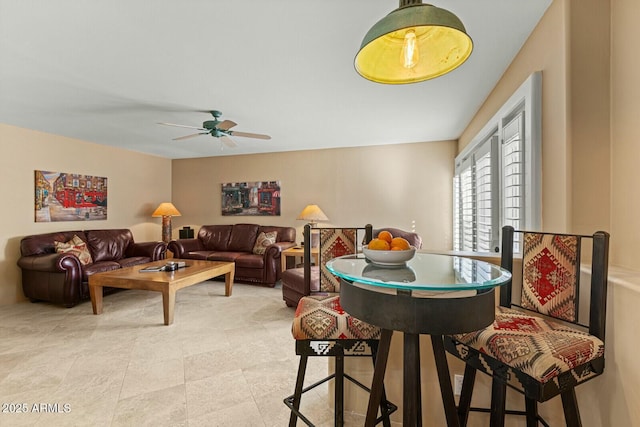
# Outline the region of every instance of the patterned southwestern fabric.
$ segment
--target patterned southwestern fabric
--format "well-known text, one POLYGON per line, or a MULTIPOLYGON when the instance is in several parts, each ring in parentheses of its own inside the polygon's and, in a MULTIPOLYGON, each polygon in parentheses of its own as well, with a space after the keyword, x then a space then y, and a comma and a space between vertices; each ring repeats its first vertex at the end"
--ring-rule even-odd
POLYGON ((253 253, 259 255, 263 255, 268 247, 276 242, 277 236, 277 231, 273 231, 271 232, 261 232, 258 236, 256 240, 255 244, 253 248, 253 253))
MULTIPOLYGON (((546 383, 569 371, 602 357, 604 353, 604 343, 598 338, 587 333, 559 323, 500 306, 496 308, 496 319, 492 325, 482 330, 454 336, 459 343, 472 348, 524 373, 539 383, 546 383)), ((458 353, 470 353, 468 349, 458 353)))
POLYGON ((320 231, 320 291, 325 292, 339 292, 340 286, 340 280, 330 272, 326 267, 326 263, 332 259, 340 256, 354 254, 356 253, 356 240, 357 230, 354 228, 344 228, 340 229, 328 228, 322 228, 320 231))
POLYGON ((577 293, 579 277, 578 270, 578 246, 578 236, 547 235, 532 233, 524 233, 523 280, 521 306, 527 309, 536 311, 540 313, 571 322, 575 322, 577 314, 577 293))
POLYGON ((54 246, 57 253, 71 253, 77 256, 80 261, 83 265, 91 264, 93 261, 90 253, 85 242, 81 238, 76 235, 75 234, 73 238, 67 242, 61 242, 55 241, 54 246))
POLYGON ((292 328, 292 335, 297 340, 315 340, 320 339, 324 340, 347 339, 380 339, 380 329, 351 316, 342 309, 339 299, 339 295, 318 295, 303 297, 298 303, 292 328))

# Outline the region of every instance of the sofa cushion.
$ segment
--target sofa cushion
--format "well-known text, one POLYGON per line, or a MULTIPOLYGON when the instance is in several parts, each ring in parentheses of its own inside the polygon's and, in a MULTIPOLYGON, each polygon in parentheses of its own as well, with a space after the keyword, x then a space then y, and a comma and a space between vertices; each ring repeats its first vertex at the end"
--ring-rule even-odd
POLYGON ((192 259, 199 260, 207 260, 208 256, 214 251, 191 251, 183 254, 182 258, 192 259))
POLYGON ((133 243, 133 236, 130 230, 126 229, 108 229, 106 230, 89 230, 85 232, 89 249, 93 258, 94 262, 105 261, 117 261, 125 257, 126 250, 130 243, 133 243))
POLYGON ((263 269, 265 265, 264 259, 264 255, 248 254, 243 254, 239 256, 234 260, 236 267, 244 268, 248 268, 263 269))
POLYGON ((62 242, 56 241, 54 243, 55 251, 58 253, 71 253, 77 256, 81 263, 85 265, 92 263, 93 261, 90 253, 85 242, 81 238, 75 235, 72 239, 66 242, 62 242))
POLYGON ((117 270, 123 267, 117 262, 113 261, 102 261, 100 262, 95 262, 84 267, 83 270, 83 280, 84 282, 88 281, 88 277, 93 274, 97 273, 110 271, 117 270))
POLYGON ((59 232, 49 233, 27 236, 21 240, 20 245, 21 256, 25 257, 35 255, 40 255, 48 253, 55 253, 55 242, 66 242, 72 239, 76 235, 81 237, 85 235, 83 231, 69 231, 67 232, 59 232))
POLYGON ((244 252, 251 253, 255 244, 258 233, 259 226, 256 224, 235 224, 232 229, 227 250, 237 252, 244 252))
POLYGON ((243 252, 213 251, 208 253, 206 260, 213 261, 235 262, 238 257, 244 254, 243 252))
POLYGON ((122 259, 117 261, 123 268, 137 265, 147 263, 152 261, 150 257, 138 256, 134 257, 131 257, 122 259))
POLYGON ((255 254, 259 255, 263 255, 268 247, 276 242, 277 234, 276 230, 269 233, 261 232, 256 239, 256 241, 252 251, 255 254))
POLYGON ((202 243, 205 250, 212 251, 222 251, 227 250, 232 228, 234 226, 228 225, 209 225, 201 227, 198 233, 198 238, 202 243))

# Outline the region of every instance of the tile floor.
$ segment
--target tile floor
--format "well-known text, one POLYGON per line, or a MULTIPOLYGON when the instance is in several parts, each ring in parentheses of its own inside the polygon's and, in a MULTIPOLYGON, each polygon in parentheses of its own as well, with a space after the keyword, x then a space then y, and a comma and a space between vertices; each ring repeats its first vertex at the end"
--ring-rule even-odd
MULTIPOLYGON (((282 300, 280 287, 269 288, 235 283, 232 297, 224 297, 224 282, 208 281, 177 292, 174 325, 163 326, 162 301, 160 293, 131 290, 105 296, 103 315, 93 316, 90 302, 84 302, 70 309, 45 303, 32 304, 28 302, 0 307, 0 426, 287 426, 289 412, 282 399, 293 392, 298 360, 290 332, 293 309, 287 308, 282 300)), ((303 407, 309 417, 320 426, 333 426, 328 388, 324 386, 305 395, 303 407)), ((322 378, 327 371, 327 358, 314 358, 309 364, 307 377, 310 382, 322 378)), ((346 413, 347 425, 362 426, 362 417, 346 413)))

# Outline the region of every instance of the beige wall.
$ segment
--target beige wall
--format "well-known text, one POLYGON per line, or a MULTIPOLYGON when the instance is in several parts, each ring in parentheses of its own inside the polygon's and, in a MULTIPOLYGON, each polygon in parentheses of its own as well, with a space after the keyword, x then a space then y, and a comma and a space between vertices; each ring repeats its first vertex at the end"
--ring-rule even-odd
MULTIPOLYGON (((635 343, 629 341, 634 326, 640 323, 640 273, 638 268, 640 224, 635 213, 640 207, 640 196, 636 188, 640 178, 640 170, 635 163, 640 157, 640 145, 637 141, 640 130, 640 60, 634 53, 640 31, 636 24, 640 16, 640 3, 635 0, 554 0, 541 22, 461 137, 459 147, 461 151, 515 89, 534 71, 542 70, 543 229, 590 233, 599 228, 611 233, 610 270, 607 317, 607 366, 603 375, 579 387, 577 393, 584 426, 640 426, 639 394, 636 385, 640 380, 640 370, 632 355, 637 352, 635 343)), ((540 413, 554 425, 562 425, 561 404, 555 399, 540 406, 540 413)), ((489 402, 489 384, 482 377, 479 392, 474 395, 474 404, 481 406, 489 402)), ((522 408, 522 398, 512 395, 507 404, 522 408)), ((451 373, 462 374, 463 366, 454 360, 451 373)), ((486 425, 487 420, 477 415, 470 425, 486 425)), ((507 425, 524 427, 524 421, 511 418, 507 425)))
POLYGON ((568 16, 567 7, 564 0, 555 0, 518 55, 506 71, 499 82, 461 136, 459 142, 460 151, 473 139, 486 123, 529 76, 536 71, 542 71, 542 164, 544 170, 542 184, 542 223, 544 228, 550 230, 565 230, 569 229, 570 207, 566 200, 570 198, 571 173, 567 143, 570 137, 567 77, 568 69, 567 59, 568 41, 566 32, 568 16))
POLYGON ((295 219, 307 204, 318 204, 331 221, 325 225, 344 226, 371 223, 374 227, 391 226, 409 230, 415 225, 415 230, 423 236, 425 248, 450 249, 452 244, 452 177, 456 143, 450 141, 369 147, 289 152, 281 153, 174 160, 172 165, 174 177, 172 191, 174 203, 184 216, 173 218, 174 229, 187 225, 194 227, 197 232, 200 225, 246 222, 292 226, 297 228, 300 242, 304 223, 295 219), (221 216, 221 183, 226 182, 261 181, 279 179, 282 191, 281 217, 254 217, 221 216))
POLYGON ((0 168, 3 178, 0 182, 0 196, 3 201, 4 210, 0 224, 0 245, 4 250, 0 255, 0 305, 24 300, 21 285, 20 269, 15 265, 20 253, 20 239, 26 235, 63 230, 111 228, 131 228, 136 241, 159 240, 161 236, 160 219, 150 217, 157 204, 170 198, 171 180, 171 164, 170 160, 43 133, 0 124, 0 142, 2 149, 0 168), (34 219, 34 170, 44 170, 60 172, 69 172, 108 177, 108 219, 103 221, 36 223, 34 219))
POLYGON ((638 188, 640 181, 640 168, 637 163, 640 158, 640 58, 636 53, 638 40, 640 40, 640 29, 637 24, 640 17, 640 3, 636 0, 611 0, 612 15, 611 84, 611 122, 612 126, 611 139, 611 221, 612 243, 616 264, 635 270, 640 269, 640 222, 638 212, 640 212, 640 192, 638 188))
MULTIPOLYGON (((460 138, 459 150, 463 149, 476 135, 486 122, 530 74, 542 70, 542 225, 545 230, 591 233, 597 230, 612 231, 611 204, 612 173, 617 167, 611 161, 611 129, 610 86, 610 28, 608 20, 601 18, 610 15, 610 0, 555 0, 535 30, 460 138)), ((611 253, 612 262, 616 264, 623 249, 617 245, 622 242, 614 236, 611 253)))

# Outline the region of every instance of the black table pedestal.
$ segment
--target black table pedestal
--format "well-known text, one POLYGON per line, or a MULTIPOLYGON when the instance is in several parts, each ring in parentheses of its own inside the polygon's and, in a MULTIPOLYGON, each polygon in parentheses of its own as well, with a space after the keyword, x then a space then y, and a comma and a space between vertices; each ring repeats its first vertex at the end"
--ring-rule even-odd
POLYGON ((351 282, 341 279, 341 305, 350 314, 355 317, 382 329, 366 418, 365 427, 374 426, 382 394, 382 389, 393 330, 404 332, 403 377, 403 427, 422 426, 419 334, 430 334, 448 427, 458 427, 459 423, 442 336, 447 335, 474 331, 485 327, 492 323, 495 317, 495 294, 493 288, 471 296, 444 298, 421 297, 416 293, 409 290, 399 290, 391 292, 387 289, 378 289, 373 286, 351 282))

